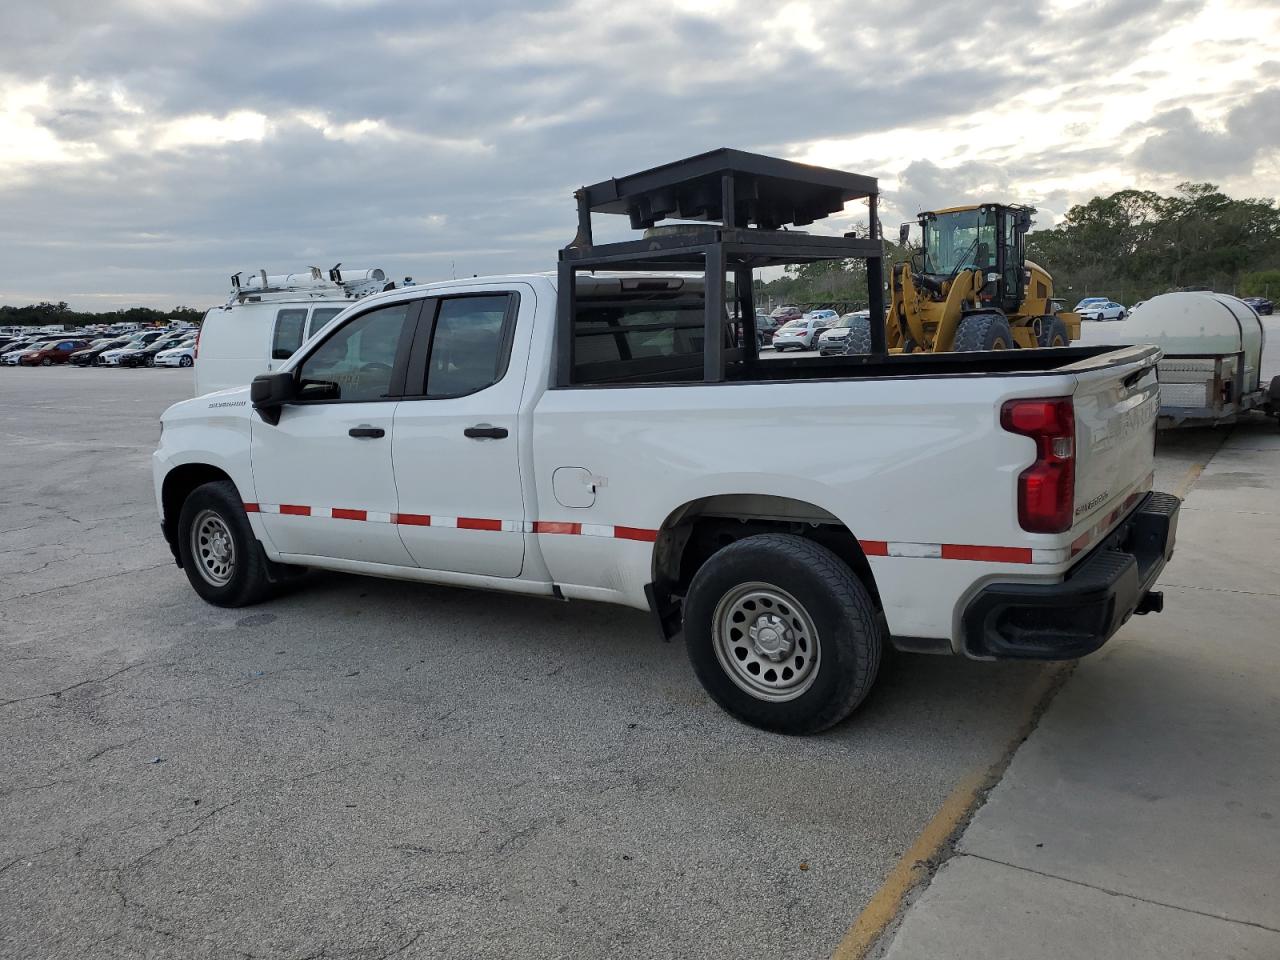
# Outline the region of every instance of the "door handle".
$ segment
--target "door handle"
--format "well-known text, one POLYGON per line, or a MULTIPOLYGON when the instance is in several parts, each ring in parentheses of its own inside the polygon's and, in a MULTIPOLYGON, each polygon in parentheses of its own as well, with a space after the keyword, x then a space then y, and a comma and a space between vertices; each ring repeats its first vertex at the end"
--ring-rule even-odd
POLYGON ((469 438, 479 439, 483 438, 496 439, 503 439, 508 437, 508 429, 501 427, 495 427, 489 424, 482 423, 464 429, 464 435, 469 438))
POLYGON ((361 425, 348 430, 349 436, 360 438, 382 438, 385 434, 384 428, 373 427, 369 425, 361 425))

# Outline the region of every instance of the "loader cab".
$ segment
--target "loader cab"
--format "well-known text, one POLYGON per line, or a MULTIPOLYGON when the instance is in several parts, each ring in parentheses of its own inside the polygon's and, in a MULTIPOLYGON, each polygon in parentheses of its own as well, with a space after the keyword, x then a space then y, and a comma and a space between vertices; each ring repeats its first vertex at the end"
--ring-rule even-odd
POLYGON ((1023 300, 1025 283, 1025 234, 1031 224, 1032 208, 1010 205, 983 204, 919 213, 919 220, 922 236, 922 248, 920 254, 920 273, 937 287, 964 269, 981 269, 988 281, 979 294, 982 305, 997 307, 1007 313, 1017 313, 1023 300))

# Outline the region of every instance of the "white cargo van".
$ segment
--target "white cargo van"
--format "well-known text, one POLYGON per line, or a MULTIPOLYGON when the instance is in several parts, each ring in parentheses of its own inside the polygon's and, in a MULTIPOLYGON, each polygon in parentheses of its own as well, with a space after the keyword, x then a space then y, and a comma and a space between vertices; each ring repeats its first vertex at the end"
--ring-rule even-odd
POLYGON ((269 275, 263 270, 244 280, 242 273, 232 276, 232 292, 226 303, 207 312, 201 326, 195 357, 195 395, 248 384, 256 375, 276 370, 304 341, 325 326, 352 303, 365 295, 394 288, 381 269, 340 270, 337 266, 325 274, 315 267, 304 273, 269 275))

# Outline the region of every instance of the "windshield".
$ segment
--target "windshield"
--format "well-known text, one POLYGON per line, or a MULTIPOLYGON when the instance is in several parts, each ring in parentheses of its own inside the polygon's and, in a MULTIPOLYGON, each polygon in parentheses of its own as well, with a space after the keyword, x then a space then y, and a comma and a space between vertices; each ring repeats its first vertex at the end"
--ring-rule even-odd
POLYGON ((795 319, 785 324, 783 328, 784 330, 789 329, 797 329, 806 328, 808 321, 801 319, 795 319))
POLYGON ((979 210, 971 210, 937 215, 926 219, 924 225, 924 273, 949 276, 964 268, 994 268, 996 264, 996 213, 979 210))

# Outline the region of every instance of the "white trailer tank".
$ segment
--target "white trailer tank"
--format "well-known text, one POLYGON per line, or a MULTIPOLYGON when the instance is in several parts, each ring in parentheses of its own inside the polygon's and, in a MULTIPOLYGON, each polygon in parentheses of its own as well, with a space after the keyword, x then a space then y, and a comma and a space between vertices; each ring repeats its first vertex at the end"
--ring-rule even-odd
POLYGON ((1236 297, 1210 292, 1175 292, 1152 297, 1121 322, 1104 324, 1089 340, 1129 344, 1155 344, 1165 353, 1157 368, 1161 387, 1161 425, 1170 426, 1223 422, 1267 402, 1265 385, 1260 383, 1261 355, 1266 342, 1262 322, 1255 311, 1236 297))

